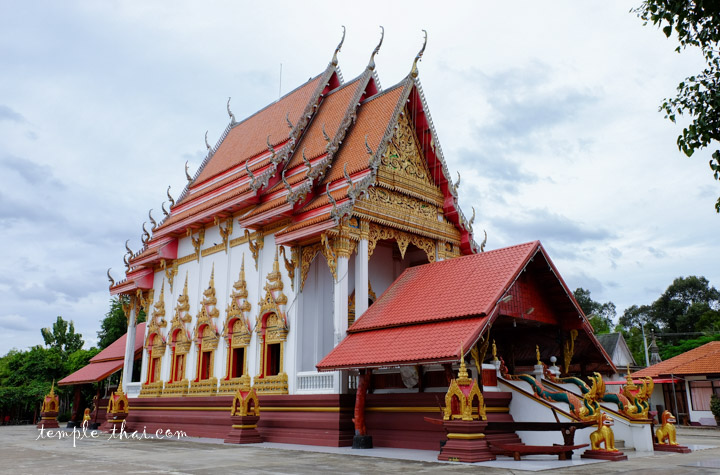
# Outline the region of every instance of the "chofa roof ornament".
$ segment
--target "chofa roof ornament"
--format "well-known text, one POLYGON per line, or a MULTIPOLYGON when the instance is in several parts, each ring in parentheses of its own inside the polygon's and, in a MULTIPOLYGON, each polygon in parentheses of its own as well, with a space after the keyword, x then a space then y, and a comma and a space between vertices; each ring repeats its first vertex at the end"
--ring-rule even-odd
POLYGON ((424 37, 424 41, 421 49, 416 56, 413 62, 412 68, 410 74, 413 79, 417 78, 419 72, 417 67, 417 63, 421 60, 425 50, 427 43, 427 31, 423 29, 424 37))
POLYGON ((376 69, 375 68, 375 62, 374 57, 378 54, 384 38, 384 27, 380 25, 381 32, 381 36, 380 40, 378 44, 374 49, 372 53, 368 64, 367 69, 372 70, 376 69))
POLYGON ((338 64, 338 60, 337 56, 339 52, 340 52, 343 45, 345 39, 346 29, 344 25, 342 26, 343 32, 341 40, 336 48, 331 61, 331 65, 333 66, 337 66, 338 64))
POLYGON ((228 97, 227 106, 227 111, 231 121, 231 125, 235 125, 236 124, 236 120, 234 114, 231 112, 230 107, 230 103, 231 97, 228 97))
POLYGON ((166 194, 170 202, 170 206, 171 208, 175 205, 175 201, 171 195, 170 196, 170 192, 171 186, 168 186, 166 194))

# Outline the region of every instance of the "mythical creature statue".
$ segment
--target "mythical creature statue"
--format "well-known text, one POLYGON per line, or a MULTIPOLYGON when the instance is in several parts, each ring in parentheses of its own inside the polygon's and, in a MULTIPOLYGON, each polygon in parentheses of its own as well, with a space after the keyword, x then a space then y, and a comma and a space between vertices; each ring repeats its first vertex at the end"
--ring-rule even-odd
MULTIPOLYGON (((541 382, 532 375, 525 374, 517 375, 509 375, 504 362, 500 357, 501 365, 501 375, 506 379, 527 382, 532 388, 536 397, 551 402, 559 402, 568 404, 569 411, 576 420, 591 420, 595 418, 600 409, 599 404, 591 397, 586 396, 582 398, 568 391, 551 391, 545 388, 541 382)), ((590 389, 584 382, 579 380, 587 390, 583 392, 595 394, 598 390, 595 381, 590 389)), ((561 381, 557 377, 556 381, 561 381)))
POLYGON ((656 436, 658 444, 673 445, 677 445, 675 423, 677 422, 674 416, 667 410, 665 410, 662 415, 662 426, 656 430, 656 436))
POLYGON ((614 420, 604 412, 599 412, 597 418, 598 429, 590 434, 591 448, 593 450, 602 450, 610 452, 618 452, 614 445, 614 434, 611 428, 614 424, 614 420), (600 447, 604 443, 604 449, 600 447))

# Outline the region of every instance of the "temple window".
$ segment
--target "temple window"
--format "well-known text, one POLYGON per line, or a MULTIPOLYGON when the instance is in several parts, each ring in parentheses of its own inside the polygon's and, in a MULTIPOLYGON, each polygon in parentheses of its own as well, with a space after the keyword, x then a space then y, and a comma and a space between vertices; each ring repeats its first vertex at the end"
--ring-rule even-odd
POLYGON ((238 378, 244 374, 245 352, 245 347, 241 347, 237 348, 232 348, 231 365, 231 371, 230 378, 238 378))
POLYGON ((276 343, 267 345, 266 366, 266 370, 265 374, 268 376, 274 376, 280 373, 280 369, 281 347, 282 343, 276 343))

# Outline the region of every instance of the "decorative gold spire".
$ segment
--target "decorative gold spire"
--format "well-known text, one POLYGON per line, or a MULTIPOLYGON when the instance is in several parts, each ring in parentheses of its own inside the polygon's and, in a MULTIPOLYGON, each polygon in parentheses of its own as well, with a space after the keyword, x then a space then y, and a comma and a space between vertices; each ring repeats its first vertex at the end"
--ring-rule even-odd
POLYGON ((372 70, 376 69, 375 68, 375 62, 374 57, 378 54, 384 38, 384 27, 380 25, 381 32, 381 36, 380 40, 378 44, 375 48, 372 53, 368 64, 367 69, 372 70))
POLYGON ((416 56, 413 62, 412 68, 410 74, 413 79, 418 77, 418 71, 417 64, 421 59, 425 50, 427 43, 427 32, 423 28, 424 37, 424 41, 421 49, 416 56))
POLYGON ((540 354, 539 345, 536 345, 536 351, 537 365, 542 365, 540 354))
POLYGON ((115 391, 118 395, 122 395, 124 394, 123 392, 122 383, 124 375, 124 371, 122 371, 121 374, 119 381, 118 387, 116 391, 115 391))
POLYGON ((471 385, 472 381, 469 377, 465 363, 464 350, 461 345, 460 363, 460 367, 458 373, 457 383, 462 386, 471 385))
POLYGON ((337 56, 339 52, 340 52, 344 42, 346 31, 346 29, 344 25, 342 25, 343 32, 342 37, 340 42, 336 48, 333 56, 331 61, 331 65, 333 66, 337 66, 338 64, 338 60, 337 56))
POLYGON ((497 354, 497 349, 496 344, 494 338, 493 340, 492 347, 492 351, 493 361, 498 361, 497 354))
POLYGON ((55 396, 54 389, 54 378, 52 381, 51 390, 49 394, 50 397, 54 397, 55 396))

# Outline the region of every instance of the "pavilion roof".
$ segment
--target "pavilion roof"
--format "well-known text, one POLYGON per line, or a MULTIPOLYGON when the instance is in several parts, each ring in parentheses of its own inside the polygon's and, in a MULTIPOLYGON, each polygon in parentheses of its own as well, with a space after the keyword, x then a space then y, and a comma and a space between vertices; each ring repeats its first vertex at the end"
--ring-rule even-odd
MULTIPOLYGON (((521 293, 527 285, 521 277, 526 270, 534 274, 534 279, 549 280, 537 263, 530 265, 533 260, 540 262, 544 258, 555 275, 555 285, 565 296, 555 297, 551 308, 542 308, 539 303, 536 317, 543 319, 548 312, 561 313, 567 317, 565 323, 577 326, 591 342, 586 348, 593 353, 609 367, 614 369, 611 360, 594 337, 589 323, 549 259, 539 241, 528 243, 442 261, 406 269, 368 310, 349 328, 347 337, 316 366, 321 370, 389 366, 403 364, 456 361, 473 347, 486 327, 494 322, 500 314, 512 314, 516 302, 501 300, 508 294, 523 302, 525 296, 521 293)), ((546 298, 540 297, 538 303, 546 298)))
MULTIPOLYGON (((90 383, 100 381, 119 370, 123 367, 127 332, 118 339, 92 358, 90 360, 89 364, 69 375, 58 382, 58 385, 68 385, 90 383)), ((136 329, 134 354, 137 354, 142 348, 144 337, 146 322, 137 324, 136 329)))
POLYGON ((701 346, 654 365, 645 368, 632 374, 634 378, 645 377, 653 377, 673 375, 692 375, 715 374, 720 373, 720 341, 713 341, 701 346))

